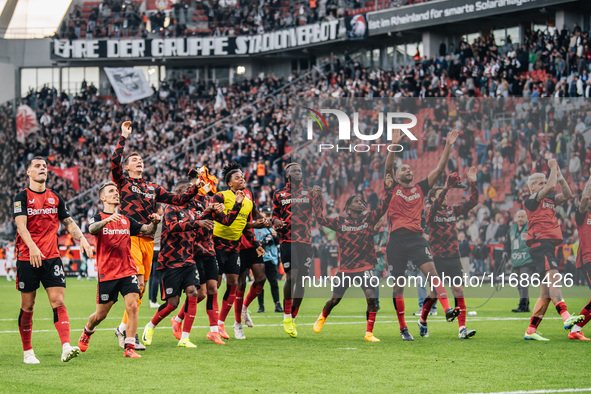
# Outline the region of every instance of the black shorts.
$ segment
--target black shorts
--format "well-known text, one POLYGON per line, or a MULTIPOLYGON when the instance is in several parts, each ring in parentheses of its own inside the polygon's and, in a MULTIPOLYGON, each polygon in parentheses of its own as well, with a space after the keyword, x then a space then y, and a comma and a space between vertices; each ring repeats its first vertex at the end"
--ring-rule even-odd
POLYGON ((195 264, 192 265, 178 268, 165 268, 162 272, 161 286, 162 292, 162 300, 166 300, 168 298, 181 295, 183 290, 184 290, 190 286, 194 286, 198 289, 200 286, 200 278, 199 273, 195 264))
POLYGON ((66 287, 66 281, 63 266, 61 259, 59 257, 51 259, 43 260, 41 267, 36 268, 31 265, 30 261, 17 260, 17 277, 16 282, 17 290, 24 292, 32 292, 38 289, 41 282, 45 289, 52 287, 66 287))
POLYGON ((534 269, 534 273, 538 273, 543 278, 546 272, 550 270, 557 270, 559 265, 559 260, 556 256, 556 244, 550 240, 540 240, 530 246, 530 255, 533 261, 532 265, 534 269))
POLYGON ((101 282, 98 283, 97 300, 97 304, 106 304, 110 302, 117 302, 119 292, 124 298, 127 294, 134 293, 140 294, 140 290, 137 275, 132 275, 132 276, 101 282))
POLYGON ((201 283, 205 283, 210 280, 218 281, 218 266, 217 261, 215 256, 205 256, 201 255, 199 256, 195 256, 195 259, 201 283))
POLYGON ((244 249, 240 251, 240 273, 244 272, 251 268, 253 264, 264 264, 263 256, 258 256, 255 248, 247 248, 249 249, 244 249))
POLYGON ((240 262, 239 258, 240 254, 237 252, 231 252, 220 250, 216 250, 216 256, 220 274, 240 274, 240 262))
POLYGON ((459 277, 463 278, 463 271, 460 259, 459 257, 445 258, 441 258, 435 257, 434 262, 436 270, 440 278, 446 277, 451 278, 453 284, 455 277, 459 277))
MULTIPOLYGON (((370 270, 364 271, 352 273, 338 272, 333 279, 333 294, 338 297, 342 297, 348 288, 352 286, 361 288, 364 291, 368 289, 375 289, 376 287, 375 283, 370 280, 373 276, 370 270)), ((377 282, 380 280, 375 278, 373 281, 377 282)))
POLYGON ((415 266, 419 267, 428 262, 433 261, 428 242, 420 233, 409 233, 407 234, 390 234, 386 250, 387 262, 390 267, 390 275, 395 277, 404 276, 409 261, 412 261, 415 266))
POLYGON ((294 269, 298 270, 298 273, 302 275, 308 275, 313 259, 313 253, 311 245, 298 242, 283 242, 280 246, 281 261, 284 267, 284 271, 287 273, 294 269))

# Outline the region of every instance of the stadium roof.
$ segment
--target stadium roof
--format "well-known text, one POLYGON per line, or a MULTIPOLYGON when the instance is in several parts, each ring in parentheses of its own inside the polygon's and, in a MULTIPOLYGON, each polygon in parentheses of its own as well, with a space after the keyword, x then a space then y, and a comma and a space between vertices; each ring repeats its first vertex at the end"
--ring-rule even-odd
POLYGON ((0 38, 21 39, 27 39, 48 37, 54 35, 73 0, 0 0, 0 38))

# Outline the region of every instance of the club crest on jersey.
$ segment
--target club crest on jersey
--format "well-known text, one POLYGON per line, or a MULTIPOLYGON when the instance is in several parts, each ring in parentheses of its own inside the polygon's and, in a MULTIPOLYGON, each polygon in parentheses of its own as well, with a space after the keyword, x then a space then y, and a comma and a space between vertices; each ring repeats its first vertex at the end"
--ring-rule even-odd
POLYGON ((48 203, 51 204, 55 204, 55 200, 51 197, 47 199, 48 203))
POLYGON ((307 195, 308 193, 308 191, 303 191, 302 190, 301 195, 307 195))
POLYGON ((417 187, 413 187, 411 190, 411 193, 415 193, 417 189, 415 188, 417 187))
POLYGON ((153 190, 151 191, 155 190, 154 186, 148 186, 148 188, 147 186, 148 190, 153 190))
POLYGON ((122 217, 121 221, 123 225, 127 225, 127 221, 123 218, 122 217))

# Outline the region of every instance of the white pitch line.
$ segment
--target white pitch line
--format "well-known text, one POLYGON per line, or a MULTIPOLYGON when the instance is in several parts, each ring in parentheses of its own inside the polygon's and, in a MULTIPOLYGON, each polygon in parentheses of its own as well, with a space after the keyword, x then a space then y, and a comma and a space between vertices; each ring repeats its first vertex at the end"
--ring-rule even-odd
MULTIPOLYGON (((470 319, 471 322, 490 321, 521 320, 530 320, 523 318, 477 318, 475 319, 470 319)), ((365 320, 361 321, 349 322, 326 322, 325 325, 338 325, 361 324, 366 324, 365 320)), ((282 326, 282 322, 277 324, 256 324, 255 327, 277 327, 282 326)), ((389 320, 376 320, 376 323, 388 324, 397 323, 397 321, 389 320)), ((12 331, 0 331, 0 334, 10 334, 19 333, 19 331, 10 330, 12 331)), ((55 330, 33 330, 34 333, 55 332, 55 330)), ((96 328, 95 331, 105 331, 114 330, 115 327, 111 328, 96 328)), ((313 326, 315 323, 298 323, 298 326, 313 326)), ((171 329, 171 326, 160 326, 155 329, 171 329)), ((193 328, 199 328, 206 329, 210 326, 193 326, 193 328)), ((435 320, 434 322, 442 323, 446 321, 443 320, 435 320)), ((557 320, 561 318, 555 317, 547 319, 557 320)), ((414 320, 408 320, 408 322, 417 322, 414 320)), ((77 331, 75 329, 70 331, 77 331)), ((141 330, 141 327, 137 328, 141 330)))
MULTIPOLYGON (((526 391, 517 391, 503 392, 499 392, 485 393, 488 394, 531 394, 558 393, 562 393, 583 392, 587 392, 591 391, 591 388, 581 388, 579 389, 554 389, 526 391)), ((483 393, 468 393, 471 394, 485 394, 483 393)))

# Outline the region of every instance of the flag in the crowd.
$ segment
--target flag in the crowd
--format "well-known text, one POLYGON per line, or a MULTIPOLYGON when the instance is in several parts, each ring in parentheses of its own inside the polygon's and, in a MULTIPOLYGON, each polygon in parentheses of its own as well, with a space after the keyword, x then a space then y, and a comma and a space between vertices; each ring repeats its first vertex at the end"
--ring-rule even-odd
POLYGON ((57 167, 51 166, 47 166, 48 170, 52 171, 58 176, 65 179, 69 180, 72 184, 72 186, 75 191, 79 191, 80 189, 79 177, 78 166, 76 165, 69 168, 64 168, 64 169, 57 167))
POLYGON ((25 138, 29 135, 37 132, 39 128, 35 113, 32 108, 27 105, 20 105, 17 110, 16 121, 17 136, 17 140, 21 143, 25 143, 25 138))
POLYGON ((151 96, 154 92, 147 80, 144 74, 141 70, 129 67, 125 68, 104 68, 105 71, 116 94, 118 99, 121 104, 126 104, 151 96))
POLYGON ((222 89, 218 87, 217 90, 216 100, 214 106, 214 108, 216 112, 220 110, 221 109, 225 109, 226 107, 226 102, 222 92, 222 89))

